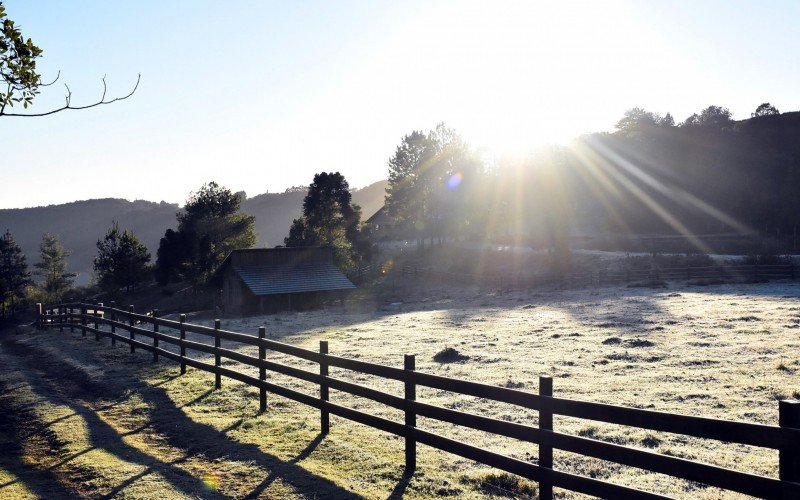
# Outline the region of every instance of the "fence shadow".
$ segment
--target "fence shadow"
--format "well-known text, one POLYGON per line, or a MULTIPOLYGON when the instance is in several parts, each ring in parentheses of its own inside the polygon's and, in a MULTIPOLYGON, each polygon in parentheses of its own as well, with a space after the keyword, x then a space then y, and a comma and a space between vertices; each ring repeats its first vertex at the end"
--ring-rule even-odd
MULTIPOLYGON (((151 386, 137 380, 136 373, 130 374, 130 384, 125 387, 117 387, 111 382, 100 395, 85 380, 86 376, 79 370, 65 370, 63 360, 53 359, 48 352, 23 343, 9 342, 4 345, 9 352, 25 362, 35 359, 35 366, 28 366, 25 374, 28 383, 40 397, 68 407, 85 421, 91 446, 61 460, 56 467, 94 449, 103 449, 112 454, 145 467, 144 471, 129 478, 107 495, 114 496, 148 472, 157 472, 179 491, 191 496, 202 493, 203 497, 213 498, 221 495, 209 490, 205 482, 176 466, 199 452, 208 460, 235 458, 237 461, 253 463, 270 472, 260 486, 261 492, 278 477, 292 486, 299 495, 309 497, 361 498, 355 494, 326 479, 311 473, 295 464, 312 453, 322 439, 321 435, 311 442, 305 450, 293 460, 285 461, 263 451, 255 445, 238 443, 229 439, 227 435, 211 426, 193 421, 175 404, 162 386, 151 386), (142 428, 120 434, 96 414, 92 405, 103 405, 111 398, 125 398, 126 390, 134 392, 140 397, 147 407, 149 425, 145 426, 158 432, 170 446, 185 451, 184 457, 170 462, 161 461, 127 444, 122 437, 141 431, 142 428), (64 397, 53 398, 53 394, 63 394, 64 397)), ((85 350, 86 363, 103 365, 90 350, 85 350)), ((42 472, 47 480, 42 485, 58 482, 51 470, 42 472)), ((58 493, 69 498, 76 494, 62 488, 58 493)), ((42 494, 45 499, 54 495, 42 494)))

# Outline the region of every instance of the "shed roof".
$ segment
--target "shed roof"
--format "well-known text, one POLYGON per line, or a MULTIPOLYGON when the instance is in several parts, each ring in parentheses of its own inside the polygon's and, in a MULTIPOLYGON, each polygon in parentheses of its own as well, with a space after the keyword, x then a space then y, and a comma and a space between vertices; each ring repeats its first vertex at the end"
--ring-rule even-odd
POLYGON ((233 268, 253 294, 258 296, 323 291, 347 290, 356 288, 339 269, 332 262, 320 261, 302 261, 293 263, 258 265, 242 267, 234 266, 233 268))
POLYGON ((371 224, 380 224, 385 225, 394 224, 395 222, 389 214, 386 205, 384 205, 373 214, 364 222, 371 224))

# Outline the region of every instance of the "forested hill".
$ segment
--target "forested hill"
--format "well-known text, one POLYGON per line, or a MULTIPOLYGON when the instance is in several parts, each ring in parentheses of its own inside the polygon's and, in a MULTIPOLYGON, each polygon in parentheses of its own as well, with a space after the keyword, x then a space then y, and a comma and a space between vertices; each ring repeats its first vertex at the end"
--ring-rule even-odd
POLYGON ((690 231, 694 233, 709 233, 733 231, 750 231, 772 236, 788 237, 800 223, 800 111, 777 115, 763 116, 740 121, 728 121, 670 126, 648 123, 630 123, 624 129, 612 134, 595 134, 582 138, 573 148, 573 171, 578 176, 569 183, 581 193, 571 193, 575 200, 579 200, 583 213, 605 213, 609 224, 605 231, 627 231, 636 234, 690 231))
MULTIPOLYGON (((38 248, 43 233, 48 232, 57 235, 66 249, 73 253, 68 260, 70 270, 80 273, 78 284, 87 284, 96 250, 95 242, 105 234, 113 220, 119 221, 121 227, 133 230, 154 256, 161 238, 166 230, 176 226, 175 215, 179 208, 176 204, 150 202, 142 200, 130 201, 119 199, 96 199, 42 207, 0 210, 0 231, 9 230, 28 258, 29 265, 38 261, 38 248)), ((304 192, 288 192, 253 196, 243 203, 242 209, 256 217, 256 229, 259 238, 258 245, 274 246, 283 243, 293 219, 301 214, 304 192)), ((362 217, 366 218, 382 206, 385 193, 386 181, 380 181, 353 192, 354 202, 362 206, 362 217)))

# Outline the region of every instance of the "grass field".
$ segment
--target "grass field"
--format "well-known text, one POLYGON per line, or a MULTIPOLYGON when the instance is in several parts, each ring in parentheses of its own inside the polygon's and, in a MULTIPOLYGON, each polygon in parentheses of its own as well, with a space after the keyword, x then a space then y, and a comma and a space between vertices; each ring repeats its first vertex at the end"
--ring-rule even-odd
MULTIPOLYGON (((0 458, 0 497, 67 497, 78 493, 93 497, 331 497, 534 496, 536 485, 420 445, 417 472, 410 480, 403 478, 403 440, 332 416, 331 435, 320 439, 317 411, 273 396, 266 414, 258 414, 257 390, 223 378, 223 390, 213 391, 213 375, 191 369, 184 377, 170 361, 153 366, 147 353, 130 354, 127 347, 72 334, 22 329, 4 334, 0 354, 0 408, 0 442, 11 452, 0 458)), ((400 367, 403 354, 417 354, 417 370, 533 391, 540 374, 553 375, 555 395, 702 416, 777 424, 777 399, 800 395, 800 285, 788 283, 699 287, 673 284, 668 289, 618 288, 562 292, 514 292, 500 295, 471 288, 440 287, 422 292, 412 283, 397 292, 405 302, 376 308, 353 303, 323 311, 223 320, 224 329, 253 333, 264 323, 271 338, 316 350, 319 340, 329 340, 331 353, 400 367), (466 358, 454 363, 437 363, 433 357, 448 346, 466 358)), ((555 417, 557 430, 767 475, 777 475, 777 452, 571 419, 555 417)), ((677 497, 714 498, 727 495, 715 489, 627 467, 556 451, 555 467, 677 497)), ((418 389, 418 400, 516 422, 536 423, 536 413, 443 391, 418 389)), ((419 418, 419 426, 526 460, 536 455, 536 446, 419 418)), ((401 413, 333 390, 330 400, 402 421, 401 413)), ((332 375, 402 395, 402 385, 332 368, 332 375)), ((316 387, 273 374, 270 380, 316 394, 316 387)), ((231 367, 247 372, 255 371, 231 362, 231 367)), ((189 318, 192 322, 209 324, 209 319, 189 318)), ((292 361, 295 366, 317 367, 292 361)))

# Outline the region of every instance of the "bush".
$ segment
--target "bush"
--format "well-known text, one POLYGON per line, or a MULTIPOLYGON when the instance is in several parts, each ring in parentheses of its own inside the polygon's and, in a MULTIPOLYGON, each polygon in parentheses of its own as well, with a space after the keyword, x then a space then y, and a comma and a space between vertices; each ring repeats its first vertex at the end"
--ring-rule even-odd
POLYGON ((537 489, 535 485, 524 479, 514 475, 506 473, 489 473, 479 477, 471 477, 463 476, 460 482, 474 485, 482 492, 491 496, 495 496, 509 498, 531 498, 537 495, 537 489))
POLYGON ((449 363, 460 362, 468 360, 469 356, 464 355, 460 353, 454 348, 450 347, 446 347, 446 348, 434 355, 433 360, 440 363, 449 363))

